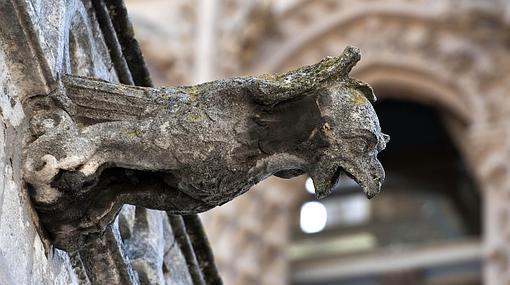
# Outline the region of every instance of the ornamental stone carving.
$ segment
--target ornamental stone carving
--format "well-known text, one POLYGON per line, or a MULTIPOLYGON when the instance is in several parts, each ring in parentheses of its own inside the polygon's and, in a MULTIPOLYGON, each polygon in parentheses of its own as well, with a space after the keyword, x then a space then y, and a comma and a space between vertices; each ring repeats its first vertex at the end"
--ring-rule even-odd
POLYGON ((282 74, 235 78, 186 87, 153 88, 128 86, 77 76, 63 76, 49 95, 34 96, 26 105, 30 116, 31 140, 24 152, 24 177, 30 187, 31 196, 44 226, 56 246, 68 250, 80 249, 89 235, 100 233, 112 223, 124 203, 166 211, 176 214, 189 214, 202 212, 229 201, 271 175, 288 178, 308 173, 314 178, 318 197, 325 197, 343 173, 354 178, 369 198, 379 193, 384 177, 384 171, 376 156, 388 143, 388 136, 381 133, 377 117, 370 103, 376 100, 372 89, 365 83, 349 77, 348 73, 360 58, 359 50, 348 46, 341 56, 327 58, 316 64, 282 74))

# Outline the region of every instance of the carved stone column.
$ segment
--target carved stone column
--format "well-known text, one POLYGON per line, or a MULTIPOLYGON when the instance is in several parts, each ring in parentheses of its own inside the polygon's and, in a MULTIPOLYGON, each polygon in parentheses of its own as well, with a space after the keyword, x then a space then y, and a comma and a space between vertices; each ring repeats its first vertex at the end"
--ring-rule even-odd
POLYGON ((510 196, 510 181, 509 177, 510 165, 508 158, 510 155, 510 133, 507 124, 508 118, 491 124, 474 126, 466 136, 470 139, 469 148, 472 153, 472 160, 475 170, 478 175, 478 181, 482 191, 484 214, 483 213, 484 231, 483 243, 484 255, 484 282, 488 284, 508 284, 510 281, 510 275, 508 274, 510 267, 510 251, 508 245, 510 239, 509 230, 510 226, 509 222, 510 214, 509 210, 510 196))

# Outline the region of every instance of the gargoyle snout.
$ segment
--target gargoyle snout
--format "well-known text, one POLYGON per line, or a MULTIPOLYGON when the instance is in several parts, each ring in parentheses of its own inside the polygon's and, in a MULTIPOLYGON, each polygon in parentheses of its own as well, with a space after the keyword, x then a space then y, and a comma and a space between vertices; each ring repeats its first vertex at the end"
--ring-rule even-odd
POLYGON ((390 140, 390 136, 384 133, 381 133, 377 148, 378 152, 380 152, 385 149, 387 144, 388 144, 390 140))
POLYGON ((379 161, 375 157, 371 164, 372 167, 368 169, 367 174, 364 178, 362 174, 356 180, 361 187, 366 196, 370 199, 377 195, 380 191, 383 183, 385 179, 385 173, 384 169, 379 161))

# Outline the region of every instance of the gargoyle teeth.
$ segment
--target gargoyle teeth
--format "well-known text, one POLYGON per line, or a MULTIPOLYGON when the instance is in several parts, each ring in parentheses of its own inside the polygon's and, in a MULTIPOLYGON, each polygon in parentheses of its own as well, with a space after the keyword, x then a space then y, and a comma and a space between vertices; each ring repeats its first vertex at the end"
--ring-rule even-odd
POLYGON ((319 163, 315 170, 310 174, 314 182, 315 190, 315 194, 317 199, 321 199, 327 197, 331 192, 337 183, 340 176, 344 171, 342 168, 335 165, 332 165, 326 162, 326 160, 319 163))
POLYGON ((348 172, 350 171, 345 171, 346 175, 355 181, 361 188, 367 198, 370 199, 376 196, 380 191, 382 186, 382 182, 384 179, 384 171, 381 166, 379 169, 380 163, 378 161, 374 168, 375 169, 370 169, 373 171, 362 171, 358 172, 356 171, 348 172), (352 173, 352 172, 356 172, 356 175, 352 173))
POLYGON ((347 169, 341 166, 332 166, 325 163, 320 167, 317 167, 315 171, 311 175, 314 182, 316 199, 321 199, 327 197, 339 182, 339 181, 342 176, 346 176, 354 180, 361 188, 368 199, 370 199, 377 195, 380 191, 384 174, 376 176, 381 178, 374 178, 367 172, 357 172, 356 170, 348 168, 347 169))

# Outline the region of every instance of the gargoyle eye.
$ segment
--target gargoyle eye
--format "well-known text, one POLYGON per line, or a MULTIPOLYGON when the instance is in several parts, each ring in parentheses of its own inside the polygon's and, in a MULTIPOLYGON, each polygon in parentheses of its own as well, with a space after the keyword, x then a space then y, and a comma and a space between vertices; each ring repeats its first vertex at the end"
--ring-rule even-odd
POLYGON ((362 153, 371 152, 375 149, 379 141, 377 137, 374 133, 367 130, 362 129, 356 131, 354 135, 353 133, 347 134, 347 133, 342 136, 344 140, 349 141, 353 151, 357 151, 362 153))
POLYGON ((373 142, 374 141, 367 137, 359 137, 354 139, 354 144, 355 148, 361 152, 368 152, 374 146, 373 142))

